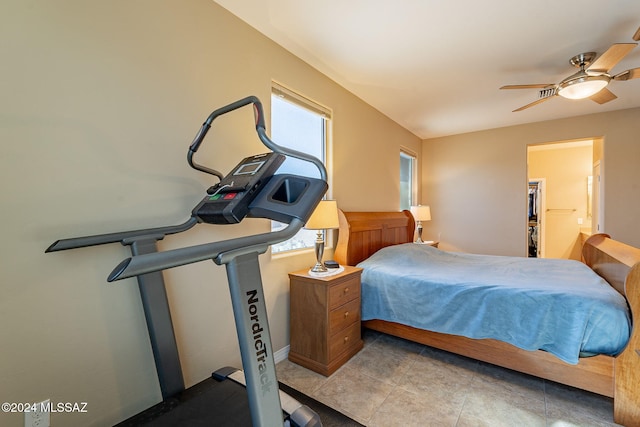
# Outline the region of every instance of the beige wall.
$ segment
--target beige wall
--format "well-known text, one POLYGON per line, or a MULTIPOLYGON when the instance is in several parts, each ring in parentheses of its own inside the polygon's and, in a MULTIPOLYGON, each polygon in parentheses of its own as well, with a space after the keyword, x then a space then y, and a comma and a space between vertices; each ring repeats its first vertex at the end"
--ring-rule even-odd
POLYGON ((580 233, 581 229, 591 229, 591 221, 587 214, 588 197, 587 192, 587 177, 592 174, 592 144, 581 146, 574 146, 570 144, 552 144, 544 145, 544 149, 529 149, 528 156, 528 179, 539 178, 545 178, 544 196, 546 203, 546 208, 540 213, 544 226, 544 245, 546 258, 560 258, 581 260, 580 233))
POLYGON ((640 228, 637 223, 640 213, 640 169, 637 165, 640 158, 640 108, 503 128, 427 140, 423 144, 423 203, 432 205, 432 220, 424 227, 427 237, 440 235, 441 248, 488 254, 526 255, 526 176, 526 145, 541 143, 603 137, 602 158, 604 178, 604 231, 621 241, 636 246, 640 246, 640 228))
MULTIPOLYGON (((251 94, 261 97, 269 114, 270 83, 273 78, 333 109, 333 196, 345 210, 397 210, 399 162, 400 145, 420 153, 422 141, 208 0, 160 2, 151 0, 95 2, 60 0, 52 3, 5 0, 0 18, 2 68, 0 115, 0 150, 3 205, 0 264, 3 275, 0 303, 0 401, 31 402, 49 398, 54 402, 88 402, 88 414, 53 414, 52 426, 111 425, 161 399, 135 280, 106 284, 106 276, 130 252, 118 244, 44 255, 45 248, 60 238, 181 223, 214 180, 189 168, 186 162, 187 147, 211 110, 251 94)), ((208 262, 168 270, 166 277, 183 368, 188 386, 205 378, 219 366, 240 364, 224 268, 208 262)), ((254 132, 252 112, 248 109, 217 120, 197 156, 199 162, 226 172, 244 156, 264 151, 254 132)), ((312 253, 272 260, 268 254, 261 257, 274 351, 288 345, 288 272, 312 265, 312 253)), ((267 221, 249 219, 238 226, 221 227, 201 225, 182 235, 169 237, 159 245, 164 249, 215 241, 268 229, 267 221)), ((0 426, 23 426, 22 415, 1 413, 0 426)))

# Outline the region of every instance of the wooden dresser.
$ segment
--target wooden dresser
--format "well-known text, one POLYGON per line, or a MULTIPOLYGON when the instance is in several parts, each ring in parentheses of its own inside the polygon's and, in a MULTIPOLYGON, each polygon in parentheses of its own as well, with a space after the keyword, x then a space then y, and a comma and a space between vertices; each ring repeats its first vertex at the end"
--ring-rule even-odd
POLYGON ((309 269, 290 273, 290 349, 288 358, 293 362, 326 376, 330 375, 359 351, 362 347, 360 313, 360 281, 362 269, 344 265, 344 271, 335 275, 323 277, 313 277, 308 274, 309 269))

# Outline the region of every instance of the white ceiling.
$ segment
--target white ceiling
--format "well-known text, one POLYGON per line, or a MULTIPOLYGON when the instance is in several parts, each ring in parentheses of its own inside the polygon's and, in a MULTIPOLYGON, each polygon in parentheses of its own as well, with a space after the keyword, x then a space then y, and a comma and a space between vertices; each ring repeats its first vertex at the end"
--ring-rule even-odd
MULTIPOLYGON (((619 98, 601 106, 590 100, 572 101, 558 97, 518 113, 511 111, 538 99, 538 90, 499 90, 500 86, 508 84, 557 83, 578 70, 569 64, 570 57, 583 52, 594 51, 601 55, 612 43, 629 43, 640 24, 640 0, 357 0, 213 0, 421 138, 429 138, 512 125, 636 107, 640 106, 640 79, 612 82, 608 87, 619 98)), ((640 66, 640 47, 637 47, 612 70, 612 74, 640 66)))

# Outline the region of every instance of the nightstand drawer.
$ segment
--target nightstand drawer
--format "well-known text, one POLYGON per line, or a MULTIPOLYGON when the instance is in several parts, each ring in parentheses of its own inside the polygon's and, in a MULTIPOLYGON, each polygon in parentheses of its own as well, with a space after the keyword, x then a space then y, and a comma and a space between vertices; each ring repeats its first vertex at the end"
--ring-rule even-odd
POLYGON ((338 308, 333 310, 329 314, 329 334, 331 335, 345 328, 349 325, 360 320, 360 299, 355 299, 338 308))
POLYGON ((330 338, 329 349, 329 358, 330 360, 336 357, 342 353, 350 349, 355 345, 358 345, 361 341, 361 326, 360 322, 356 322, 344 330, 337 333, 330 338))
POLYGON ((352 278, 330 288, 329 293, 329 310, 332 310, 347 302, 360 297, 360 277, 359 276, 352 278))

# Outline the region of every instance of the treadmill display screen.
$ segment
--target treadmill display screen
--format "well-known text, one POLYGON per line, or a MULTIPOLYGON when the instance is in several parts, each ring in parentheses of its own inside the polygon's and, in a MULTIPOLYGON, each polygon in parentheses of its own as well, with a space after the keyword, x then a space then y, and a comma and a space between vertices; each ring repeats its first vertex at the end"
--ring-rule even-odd
POLYGON ((254 175, 262 166, 265 162, 263 161, 259 161, 261 162, 255 162, 242 164, 234 173, 233 175, 254 175))

